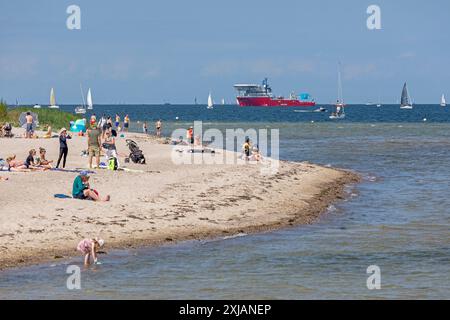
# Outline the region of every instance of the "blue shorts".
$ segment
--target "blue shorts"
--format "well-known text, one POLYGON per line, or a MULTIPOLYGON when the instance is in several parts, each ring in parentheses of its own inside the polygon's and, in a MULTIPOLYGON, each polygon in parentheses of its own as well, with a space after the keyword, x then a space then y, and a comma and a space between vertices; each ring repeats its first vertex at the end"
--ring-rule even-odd
POLYGON ((33 131, 33 127, 31 123, 27 123, 26 128, 26 132, 29 133, 27 132, 32 132, 33 131))

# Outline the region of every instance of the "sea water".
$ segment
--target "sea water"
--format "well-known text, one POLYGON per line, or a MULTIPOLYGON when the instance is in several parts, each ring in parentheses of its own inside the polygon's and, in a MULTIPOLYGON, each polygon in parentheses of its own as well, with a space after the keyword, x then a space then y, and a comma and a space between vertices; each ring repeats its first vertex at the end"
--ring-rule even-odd
MULTIPOLYGON (((208 111, 205 106, 167 106, 96 106, 97 117, 103 113, 130 115, 133 130, 140 130, 143 121, 148 121, 150 132, 157 118, 162 118, 164 134, 169 134, 174 129, 191 125, 193 120, 202 120, 205 128, 256 128, 272 128, 280 130, 280 157, 287 160, 311 162, 349 169, 360 173, 364 179, 359 185, 347 188, 347 198, 333 205, 312 225, 293 227, 271 232, 204 241, 193 241, 136 250, 114 250, 101 257, 102 265, 81 270, 81 290, 68 290, 66 267, 71 264, 81 265, 81 258, 75 258, 54 264, 50 263, 0 272, 0 299, 11 298, 102 299, 106 298, 185 299, 299 299, 411 298, 416 299, 448 298, 450 294, 450 182, 450 110, 434 105, 418 105, 412 110, 400 110, 398 106, 348 106, 345 120, 328 120, 329 113, 294 112, 292 108, 240 108, 236 106, 218 106, 208 111), (380 271, 380 289, 369 290, 367 286, 367 267, 377 265, 380 271)), ((72 106, 64 106, 63 109, 71 110, 72 106)))

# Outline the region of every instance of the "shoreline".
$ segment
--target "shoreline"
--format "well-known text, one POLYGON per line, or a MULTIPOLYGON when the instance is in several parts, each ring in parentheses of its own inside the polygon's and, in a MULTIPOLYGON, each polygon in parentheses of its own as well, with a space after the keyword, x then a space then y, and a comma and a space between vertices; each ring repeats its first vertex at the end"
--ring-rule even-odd
MULTIPOLYGON (((188 165, 176 166, 168 161, 171 147, 160 143, 156 137, 133 133, 129 133, 125 136, 136 140, 147 158, 146 171, 139 173, 98 170, 92 177, 94 187, 102 193, 112 193, 112 201, 108 203, 98 203, 69 199, 55 199, 50 195, 57 190, 67 193, 76 174, 56 172, 8 173, 9 181, 1 182, 2 188, 11 185, 0 198, 10 210, 0 209, 0 237, 3 241, 0 251, 0 270, 71 258, 79 255, 75 248, 78 241, 86 237, 102 236, 106 242, 105 251, 112 249, 130 249, 191 240, 212 239, 244 233, 256 233, 313 223, 325 212, 329 205, 345 198, 345 187, 360 181, 360 175, 346 170, 323 167, 305 162, 280 161, 279 172, 270 177, 259 175, 258 165, 188 165), (30 195, 19 197, 11 190, 30 181, 39 187, 29 189, 30 195), (30 199, 42 199, 37 210, 30 199), (39 188, 47 183, 50 190, 39 188), (133 194, 123 194, 124 190, 133 194)), ((13 152, 31 144, 35 146, 37 142, 44 144, 48 151, 48 159, 54 159, 57 152, 57 139, 1 139, 0 144, 9 143, 9 150, 13 152)), ((78 155, 84 146, 84 137, 75 137, 69 144, 68 168, 79 167, 86 161, 78 155)), ((119 152, 125 150, 123 138, 118 143, 119 152)), ((144 167, 127 163, 128 168, 139 170, 144 167)))

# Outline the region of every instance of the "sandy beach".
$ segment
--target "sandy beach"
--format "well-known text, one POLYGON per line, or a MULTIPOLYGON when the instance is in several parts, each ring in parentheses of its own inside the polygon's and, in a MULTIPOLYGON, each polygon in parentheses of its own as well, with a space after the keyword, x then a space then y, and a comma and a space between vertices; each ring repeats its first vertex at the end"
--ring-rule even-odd
MULTIPOLYGON (((0 176, 9 177, 9 181, 0 181, 0 269, 63 258, 77 255, 76 245, 82 238, 102 237, 106 242, 105 250, 113 248, 127 248, 193 239, 202 239, 243 233, 260 232, 293 225, 313 223, 330 204, 344 197, 344 185, 358 181, 358 175, 347 171, 329 168, 307 163, 280 162, 279 172, 274 175, 261 175, 260 165, 250 164, 228 165, 174 164, 171 158, 172 146, 159 142, 156 138, 128 132, 125 137, 135 140, 144 152, 148 164, 142 165, 130 163, 124 164, 124 158, 120 158, 121 163, 135 172, 115 171, 99 169, 91 177, 90 185, 102 194, 111 194, 111 202, 100 203, 71 199, 58 199, 53 196, 59 193, 70 195, 76 172, 49 171, 24 173, 14 172, 1 172, 0 176)), ((43 147, 47 149, 47 158, 56 160, 59 148, 58 139, 33 139, 13 138, 0 140, 0 159, 16 153, 18 159, 25 159, 29 149, 43 147)), ((75 136, 69 143, 67 169, 86 168, 88 159, 79 154, 86 149, 86 138, 75 136)), ((119 154, 129 154, 124 138, 118 138, 117 143, 119 154)), ((216 157, 226 151, 217 150, 216 157)))

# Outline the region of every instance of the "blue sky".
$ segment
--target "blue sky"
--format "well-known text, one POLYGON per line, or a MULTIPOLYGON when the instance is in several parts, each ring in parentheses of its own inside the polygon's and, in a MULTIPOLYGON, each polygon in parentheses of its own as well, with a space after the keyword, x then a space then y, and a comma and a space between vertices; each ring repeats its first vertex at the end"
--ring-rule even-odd
POLYGON ((223 97, 228 101, 234 101, 233 83, 258 83, 267 76, 276 95, 286 95, 290 92, 310 92, 318 102, 329 103, 335 100, 337 92, 337 62, 342 61, 344 97, 350 103, 377 101, 379 96, 383 102, 397 102, 404 81, 408 81, 412 97, 417 103, 438 102, 442 92, 450 96, 450 31, 449 24, 450 0, 438 0, 427 2, 397 0, 393 1, 334 0, 300 1, 230 0, 224 1, 204 0, 126 1, 48 0, 34 1, 0 1, 0 96, 13 104, 17 98, 22 103, 48 103, 50 87, 54 86, 59 104, 81 103, 79 84, 93 89, 94 103, 192 103, 195 97, 205 103, 210 90, 217 102, 223 97), (81 7, 81 30, 67 30, 66 25, 66 9, 71 3, 81 7), (367 7, 372 4, 380 5, 382 29, 370 31, 366 28, 367 7))

